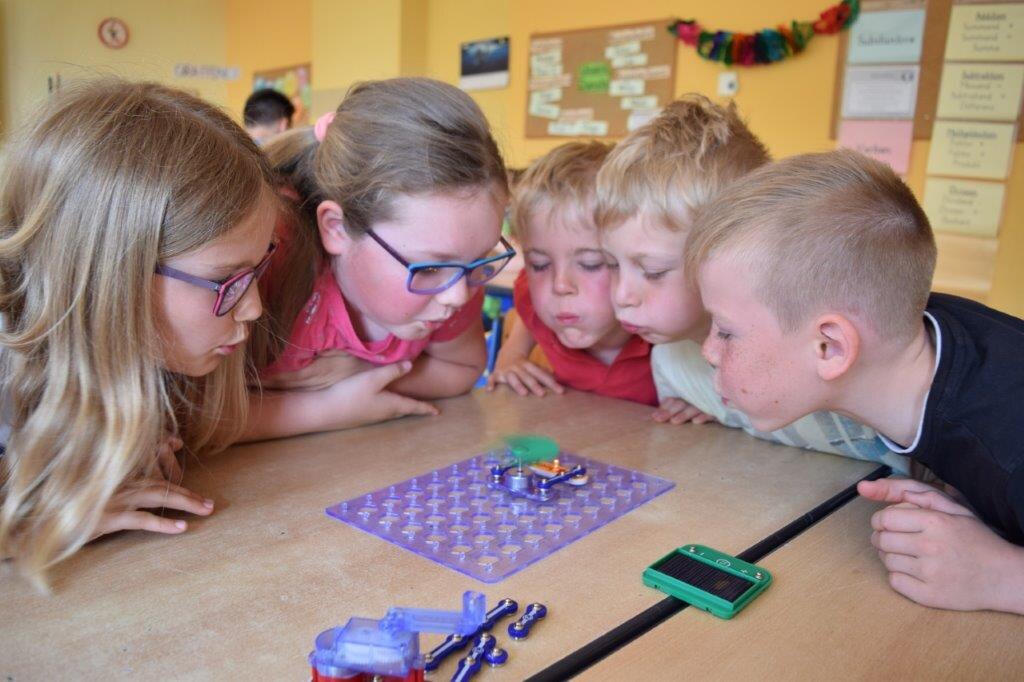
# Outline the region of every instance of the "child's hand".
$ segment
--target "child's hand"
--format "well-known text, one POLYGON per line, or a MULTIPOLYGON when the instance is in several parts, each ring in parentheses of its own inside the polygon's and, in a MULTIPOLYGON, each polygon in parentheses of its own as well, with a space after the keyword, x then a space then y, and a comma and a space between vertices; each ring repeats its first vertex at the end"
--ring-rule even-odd
POLYGON ((872 543, 889 573, 889 581, 894 590, 923 605, 944 609, 967 610, 989 609, 1024 613, 1024 550, 1009 543, 996 535, 970 511, 931 486, 915 481, 903 479, 882 479, 877 481, 860 483, 857 488, 863 496, 880 501, 899 502, 875 513, 872 518, 872 543))
POLYGON ((145 479, 129 485, 115 494, 108 504, 94 532, 93 539, 99 536, 123 530, 141 530, 169 534, 178 534, 187 530, 187 523, 183 520, 168 519, 142 509, 175 509, 205 516, 212 514, 214 502, 194 493, 179 485, 158 479, 145 479))
POLYGON ((360 371, 319 391, 267 391, 250 393, 250 413, 243 436, 244 440, 260 440, 316 432, 350 428, 409 415, 435 415, 440 413, 436 406, 400 394, 387 388, 413 370, 413 362, 406 361, 360 371))
POLYGON ((682 424, 688 422, 695 424, 702 424, 716 421, 713 416, 703 413, 698 408, 679 398, 673 397, 662 400, 658 409, 652 413, 652 420, 659 423, 682 424))
POLYGON ((324 400, 329 404, 346 404, 349 410, 348 416, 355 421, 342 425, 346 427, 374 423, 410 415, 439 415, 439 409, 430 403, 414 399, 386 389, 388 385, 411 371, 413 363, 409 361, 372 368, 354 375, 335 384, 325 391, 324 400))
POLYGON ((321 390, 360 372, 371 369, 375 366, 342 350, 333 350, 320 353, 310 365, 296 371, 279 373, 261 380, 263 388, 277 390, 321 390))
POLYGON ((177 435, 168 435, 164 442, 158 447, 157 454, 157 462, 159 470, 165 479, 171 483, 180 484, 183 478, 183 470, 177 457, 176 452, 183 447, 183 442, 177 435))
POLYGON ((526 396, 531 394, 542 397, 546 394, 545 386, 555 394, 564 394, 564 388, 555 380, 554 376, 542 368, 531 362, 525 356, 515 355, 504 356, 500 354, 495 366, 487 381, 486 390, 491 391, 499 384, 505 384, 521 396, 526 396))

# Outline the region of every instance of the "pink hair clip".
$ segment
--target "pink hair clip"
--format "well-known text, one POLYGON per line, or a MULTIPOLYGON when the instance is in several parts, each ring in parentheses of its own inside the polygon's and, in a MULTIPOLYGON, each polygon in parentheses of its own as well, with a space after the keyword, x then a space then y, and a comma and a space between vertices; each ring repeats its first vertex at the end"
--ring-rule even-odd
POLYGON ((322 142, 325 138, 329 126, 334 119, 336 114, 333 110, 318 118, 314 126, 314 135, 318 142, 322 142))

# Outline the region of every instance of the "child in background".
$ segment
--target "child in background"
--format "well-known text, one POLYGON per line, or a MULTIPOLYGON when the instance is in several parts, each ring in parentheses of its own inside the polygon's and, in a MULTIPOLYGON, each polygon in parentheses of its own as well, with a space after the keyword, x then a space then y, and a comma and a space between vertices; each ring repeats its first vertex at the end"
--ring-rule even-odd
POLYGON ((593 221, 595 175, 611 149, 606 144, 573 142, 558 147, 533 163, 517 183, 512 204, 512 231, 524 250, 525 268, 514 284, 514 301, 519 320, 503 344, 487 389, 504 383, 519 394, 543 396, 547 390, 562 394, 563 386, 652 405, 657 403, 649 362, 650 344, 622 329, 611 306, 608 273, 593 221), (540 346, 551 365, 554 375, 527 359, 535 346, 540 346))
POLYGON ((722 403, 713 388, 713 368, 701 357, 700 346, 710 324, 697 292, 684 269, 685 242, 696 213, 716 195, 729 192, 740 178, 768 161, 768 152, 738 116, 734 106, 722 107, 700 95, 690 94, 667 106, 656 119, 627 137, 610 154, 598 176, 596 218, 603 245, 611 259, 614 307, 618 319, 627 330, 654 344, 651 362, 661 408, 652 415, 656 421, 673 423, 715 421, 743 429, 754 436, 794 446, 886 463, 905 472, 907 461, 888 452, 873 431, 839 415, 826 412, 810 415, 774 433, 760 431, 739 411, 722 403))
POLYGON ((482 113, 470 97, 453 86, 420 77, 361 83, 349 92, 337 110, 318 121, 314 131, 299 130, 277 137, 266 151, 288 187, 294 210, 279 228, 283 254, 268 276, 267 301, 273 335, 271 344, 251 347, 268 387, 283 389, 258 396, 249 438, 263 438, 348 427, 409 414, 437 414, 437 408, 421 400, 454 396, 470 390, 487 363, 481 314, 483 284, 499 272, 515 253, 499 234, 508 192, 504 163, 482 113))
POLYGON ((246 100, 243 111, 244 124, 246 131, 258 145, 262 145, 273 137, 291 128, 292 118, 295 113, 295 107, 286 95, 271 88, 266 88, 253 92, 246 100))
POLYGON ((703 350, 716 369, 716 389, 763 430, 778 429, 815 410, 833 409, 874 427, 893 451, 921 462, 963 495, 971 509, 924 483, 899 478, 860 483, 859 493, 874 500, 895 503, 872 516, 872 542, 887 570, 893 589, 927 606, 961 610, 994 609, 1024 615, 1024 475, 1024 321, 958 297, 929 293, 937 251, 929 222, 909 189, 888 166, 848 150, 789 158, 755 172, 700 214, 687 244, 687 266, 699 279, 701 295, 713 322, 703 350))
POLYGON ((277 202, 269 166, 245 132, 216 108, 189 94, 152 84, 105 80, 61 90, 7 152, 0 210, 0 368, 6 454, 0 456, 3 506, 0 510, 0 556, 12 557, 21 571, 45 590, 45 571, 98 535, 131 528, 173 534, 185 531, 186 521, 162 518, 143 509, 175 509, 205 516, 213 512, 213 502, 180 486, 182 471, 174 450, 193 452, 227 446, 245 423, 247 399, 243 345, 251 322, 263 312, 254 282, 269 260, 277 202))

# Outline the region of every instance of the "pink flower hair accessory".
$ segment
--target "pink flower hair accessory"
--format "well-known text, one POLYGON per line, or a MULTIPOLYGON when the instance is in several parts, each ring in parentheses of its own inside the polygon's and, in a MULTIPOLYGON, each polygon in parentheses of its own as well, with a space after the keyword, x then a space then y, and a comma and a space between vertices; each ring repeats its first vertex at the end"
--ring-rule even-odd
POLYGON ((317 141, 322 143, 325 138, 329 126, 334 119, 336 114, 333 110, 324 114, 318 118, 314 126, 314 134, 317 141))

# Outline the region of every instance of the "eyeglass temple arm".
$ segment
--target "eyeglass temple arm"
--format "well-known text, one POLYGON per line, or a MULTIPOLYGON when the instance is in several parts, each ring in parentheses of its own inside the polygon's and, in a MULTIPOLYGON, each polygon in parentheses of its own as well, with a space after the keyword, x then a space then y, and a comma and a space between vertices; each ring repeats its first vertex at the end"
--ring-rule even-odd
POLYGON ((171 267, 158 264, 155 270, 157 274, 167 276, 187 282, 194 285, 202 287, 215 292, 220 292, 221 285, 189 274, 171 267))
POLYGON ((365 233, 369 236, 405 267, 408 268, 411 264, 389 245, 378 236, 372 229, 368 229, 365 233))

